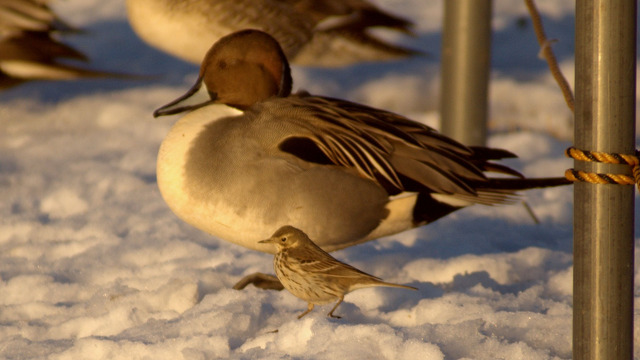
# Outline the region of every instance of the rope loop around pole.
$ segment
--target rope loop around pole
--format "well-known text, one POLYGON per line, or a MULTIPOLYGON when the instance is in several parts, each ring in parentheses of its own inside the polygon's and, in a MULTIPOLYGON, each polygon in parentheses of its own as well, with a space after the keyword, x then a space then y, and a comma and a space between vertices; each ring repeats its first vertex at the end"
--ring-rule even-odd
POLYGON ((640 191, 640 151, 636 149, 634 155, 624 154, 598 152, 578 149, 572 146, 565 150, 565 155, 576 160, 598 162, 602 163, 627 165, 631 167, 633 176, 621 174, 612 174, 592 173, 571 169, 565 170, 565 177, 571 181, 580 181, 598 184, 607 184, 636 185, 640 191))

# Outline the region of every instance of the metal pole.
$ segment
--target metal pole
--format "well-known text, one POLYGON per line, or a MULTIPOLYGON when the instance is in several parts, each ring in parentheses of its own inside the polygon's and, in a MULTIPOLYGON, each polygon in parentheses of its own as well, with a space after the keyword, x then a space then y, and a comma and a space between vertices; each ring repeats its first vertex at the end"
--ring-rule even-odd
MULTIPOLYGON (((574 272, 573 359, 633 359, 633 345, 634 203, 633 186, 576 183, 574 189, 574 272)), ((637 5, 635 0, 576 0, 576 107, 575 146, 580 149, 613 153, 633 154, 635 133, 636 29, 636 17, 637 5)), ((575 169, 600 173, 630 173, 628 167, 590 162, 575 161, 575 169)))
POLYGON ((440 108, 441 112, 440 128, 443 133, 467 145, 486 145, 486 134, 488 106, 488 87, 490 64, 492 0, 446 0, 441 64, 442 72, 440 108))

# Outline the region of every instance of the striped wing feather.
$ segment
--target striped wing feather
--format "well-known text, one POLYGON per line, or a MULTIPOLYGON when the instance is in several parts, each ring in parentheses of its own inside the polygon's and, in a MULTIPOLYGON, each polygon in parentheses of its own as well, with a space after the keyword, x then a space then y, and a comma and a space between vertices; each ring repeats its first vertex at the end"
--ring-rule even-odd
POLYGON ((521 178, 519 173, 505 166, 489 162, 492 160, 515 156, 508 151, 485 148, 470 148, 440 134, 434 129, 393 113, 342 100, 301 94, 282 99, 297 111, 289 120, 307 131, 304 135, 310 139, 331 163, 355 169, 363 176, 379 183, 392 195, 405 191, 448 194, 462 197, 471 201, 490 204, 504 202, 513 191, 493 191, 490 185, 484 187, 480 185, 491 182, 483 172, 497 172, 521 178))

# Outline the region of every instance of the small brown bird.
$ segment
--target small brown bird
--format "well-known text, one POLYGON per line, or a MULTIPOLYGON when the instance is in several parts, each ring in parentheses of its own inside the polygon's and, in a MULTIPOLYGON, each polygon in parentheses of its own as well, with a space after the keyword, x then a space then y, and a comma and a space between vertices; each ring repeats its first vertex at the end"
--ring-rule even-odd
POLYGON ((382 286, 403 288, 417 290, 413 287, 385 282, 379 278, 368 274, 337 260, 318 246, 302 231, 292 226, 283 226, 274 233, 271 238, 259 242, 276 244, 277 252, 274 258, 274 266, 277 277, 285 288, 295 296, 308 302, 308 309, 298 316, 298 320, 310 312, 316 304, 324 304, 339 300, 328 314, 329 317, 341 318, 332 314, 342 302, 345 294, 357 289, 369 287, 382 286))

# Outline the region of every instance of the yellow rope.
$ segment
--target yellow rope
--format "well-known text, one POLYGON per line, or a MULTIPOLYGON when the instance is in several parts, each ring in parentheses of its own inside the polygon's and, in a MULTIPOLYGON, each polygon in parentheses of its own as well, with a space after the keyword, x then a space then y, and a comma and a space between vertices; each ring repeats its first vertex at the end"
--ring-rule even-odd
POLYGON ((612 184, 631 185, 636 184, 640 191, 640 160, 638 149, 633 155, 612 153, 596 152, 578 149, 574 147, 569 147, 565 152, 565 156, 578 160, 614 164, 622 164, 629 165, 632 169, 633 176, 621 174, 612 174, 592 173, 571 169, 565 170, 565 177, 571 181, 580 181, 599 184, 612 184))

